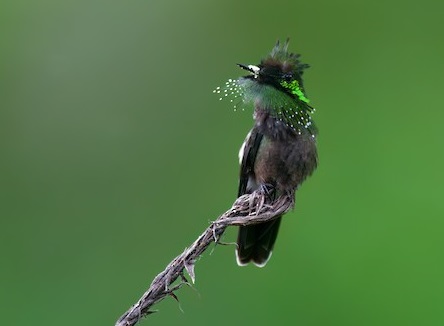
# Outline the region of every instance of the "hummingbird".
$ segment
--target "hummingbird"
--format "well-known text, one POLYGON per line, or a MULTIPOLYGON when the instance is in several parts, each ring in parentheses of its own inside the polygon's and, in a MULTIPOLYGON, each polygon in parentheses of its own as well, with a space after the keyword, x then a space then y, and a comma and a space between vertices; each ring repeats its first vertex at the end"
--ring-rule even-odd
MULTIPOLYGON (((309 103, 303 84, 302 77, 304 70, 310 66, 300 62, 300 55, 288 51, 289 39, 282 45, 278 41, 269 54, 256 65, 236 64, 249 74, 236 79, 229 79, 225 86, 216 88, 214 92, 221 95, 220 99, 229 98, 232 103, 236 101, 253 104, 254 123, 239 151, 240 170, 238 192, 238 197, 261 189, 275 197, 297 189, 305 179, 313 173, 318 163, 316 144, 317 129, 311 117, 315 110, 309 103)), ((281 222, 281 215, 271 221, 239 228, 236 250, 237 265, 244 266, 250 262, 259 267, 265 266, 271 256, 281 222)))

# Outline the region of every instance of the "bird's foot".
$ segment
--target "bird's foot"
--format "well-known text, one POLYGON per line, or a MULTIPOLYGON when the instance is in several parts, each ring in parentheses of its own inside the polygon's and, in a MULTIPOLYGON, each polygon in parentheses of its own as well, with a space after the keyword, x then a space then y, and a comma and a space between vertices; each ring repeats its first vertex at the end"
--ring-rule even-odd
POLYGON ((274 185, 273 184, 265 183, 260 185, 260 192, 264 194, 268 197, 273 197, 276 191, 276 189, 274 185))

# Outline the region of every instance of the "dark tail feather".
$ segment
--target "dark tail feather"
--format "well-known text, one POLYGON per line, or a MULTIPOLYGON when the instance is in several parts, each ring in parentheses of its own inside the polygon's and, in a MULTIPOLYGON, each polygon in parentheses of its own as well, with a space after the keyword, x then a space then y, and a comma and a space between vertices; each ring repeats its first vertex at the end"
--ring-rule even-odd
POLYGON ((243 266, 247 264, 251 261, 257 266, 261 267, 265 266, 271 255, 274 244, 278 233, 281 217, 271 220, 273 221, 250 226, 244 226, 239 228, 236 253, 237 261, 238 265, 243 266))

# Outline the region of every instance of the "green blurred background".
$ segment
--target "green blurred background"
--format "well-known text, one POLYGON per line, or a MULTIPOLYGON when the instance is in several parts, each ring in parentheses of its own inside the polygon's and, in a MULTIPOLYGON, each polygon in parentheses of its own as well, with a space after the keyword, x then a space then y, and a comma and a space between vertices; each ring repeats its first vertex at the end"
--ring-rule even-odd
MULTIPOLYGON (((443 153, 442 146, 444 55, 442 1, 223 1, 44 1, 18 1, 0 3, 0 173, 1 195, 0 245, 1 251, 0 303, 3 325, 110 325, 142 295, 154 276, 234 201, 237 189, 237 151, 252 123, 251 112, 234 112, 228 102, 220 102, 211 90, 242 73, 234 63, 257 63, 279 39, 291 38, 290 49, 302 53, 304 61, 311 64, 304 82, 316 111, 315 119, 319 127, 320 167, 298 192, 296 211, 285 217, 272 259, 265 269, 236 267, 233 247, 219 246, 196 263, 197 291, 185 287, 178 293, 182 310, 172 298, 155 306, 161 311, 139 325, 421 325, 444 325, 443 153)), ((223 240, 234 241, 237 231, 230 228, 223 240)))

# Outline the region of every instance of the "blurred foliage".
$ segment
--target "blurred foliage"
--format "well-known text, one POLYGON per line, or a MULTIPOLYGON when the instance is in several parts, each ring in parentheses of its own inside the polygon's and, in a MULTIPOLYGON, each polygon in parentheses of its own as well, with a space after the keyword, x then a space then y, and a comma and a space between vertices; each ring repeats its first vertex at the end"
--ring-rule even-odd
MULTIPOLYGON (((157 273, 235 200, 238 170, 237 151, 252 123, 251 112, 238 112, 212 94, 212 88, 242 74, 234 63, 257 63, 279 39, 291 38, 290 48, 313 67, 306 71, 305 84, 312 104, 318 109, 314 117, 319 129, 320 167, 298 192, 296 211, 285 216, 273 257, 265 269, 236 267, 233 247, 218 246, 210 256, 208 252, 196 266, 197 292, 184 287, 178 294, 184 314, 173 299, 158 304, 159 312, 140 325, 271 325, 440 325, 444 324, 443 186, 442 122, 444 117, 441 87, 444 83, 443 2, 437 1, 259 1, 48 1, 19 0, 0 3, 0 172, 1 196, 0 245, 2 259, 0 297, 4 325, 111 325, 142 293, 157 273)), ((225 235, 225 241, 234 241, 235 228, 225 235)))

